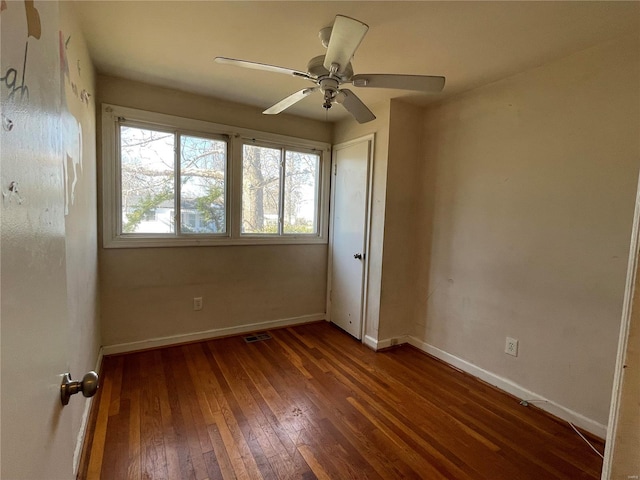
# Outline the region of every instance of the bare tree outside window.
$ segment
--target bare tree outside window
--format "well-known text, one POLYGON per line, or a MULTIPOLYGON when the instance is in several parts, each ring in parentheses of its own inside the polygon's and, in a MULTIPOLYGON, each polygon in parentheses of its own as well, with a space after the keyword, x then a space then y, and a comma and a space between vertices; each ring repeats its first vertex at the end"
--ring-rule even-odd
POLYGON ((318 227, 317 222, 318 196, 320 172, 320 155, 246 144, 243 148, 242 234, 316 234, 318 227))
POLYGON ((242 213, 242 232, 256 234, 278 234, 278 219, 280 199, 280 170, 281 150, 251 145, 244 145, 243 152, 243 190, 242 213))
POLYGON ((166 215, 157 214, 159 209, 173 209, 175 195, 174 148, 175 141, 173 133, 121 125, 120 129, 122 229, 124 233, 174 233, 173 219, 166 215), (155 220, 148 221, 150 211, 156 211, 155 220))
POLYGON ((226 229, 225 206, 225 168, 227 153, 227 142, 212 139, 183 135, 180 138, 181 219, 181 233, 224 233, 226 229))
POLYGON ((225 141, 131 126, 120 125, 122 233, 175 233, 192 234, 226 233, 226 171, 227 145, 225 141), (179 200, 180 228, 176 229, 175 221, 176 201, 176 180, 175 150, 179 140, 180 147, 179 172, 180 196, 179 200))
POLYGON ((316 220, 317 211, 320 156, 315 154, 287 151, 285 155, 284 204, 284 222, 283 231, 287 234, 314 234, 317 230, 316 220))

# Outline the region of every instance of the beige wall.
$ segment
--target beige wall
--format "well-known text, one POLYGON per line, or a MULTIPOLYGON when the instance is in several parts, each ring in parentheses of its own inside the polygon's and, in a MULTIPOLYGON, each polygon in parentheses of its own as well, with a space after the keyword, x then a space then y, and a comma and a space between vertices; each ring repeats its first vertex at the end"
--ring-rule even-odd
POLYGON ((295 137, 330 143, 332 127, 330 123, 301 118, 285 114, 274 116, 261 114, 261 109, 213 98, 155 86, 119 78, 100 75, 98 79, 98 91, 99 103, 108 103, 133 108, 169 114, 182 117, 295 137))
POLYGON ((419 175, 423 161, 421 151, 423 109, 397 100, 392 100, 390 107, 389 138, 386 189, 386 204, 384 226, 384 244, 380 301, 380 318, 379 341, 406 335, 411 330, 416 314, 416 293, 415 288, 418 272, 416 265, 417 252, 420 244, 417 199, 420 195, 421 179, 419 175))
MULTIPOLYGON (((327 245, 276 245, 272 246, 233 246, 166 248, 100 249, 102 314, 102 333, 104 345, 110 346, 165 337, 174 337, 215 330, 230 332, 235 328, 257 323, 323 316, 326 304, 327 245), (193 300, 195 296, 203 297, 203 311, 193 311, 193 300)), ((98 77, 98 103, 107 103, 320 141, 330 141, 330 126, 326 123, 284 116, 264 118, 259 109, 110 77, 98 77)))
POLYGON ((418 289, 419 314, 413 332, 420 340, 520 385, 602 425, 607 422, 621 311, 640 152, 640 74, 637 36, 598 46, 462 95, 428 110, 425 117, 421 205, 421 267, 418 289), (506 335, 521 341, 517 359, 503 353, 506 335))
POLYGON ((104 344, 109 345, 236 327, 258 323, 325 313, 326 275, 326 245, 283 245, 279 246, 233 246, 170 248, 103 249, 101 253, 101 288, 104 344), (203 311, 193 311, 192 300, 195 296, 203 298, 203 311))
MULTIPOLYGON (((72 6, 65 2, 60 2, 61 30, 68 41, 66 51, 69 67, 69 75, 64 78, 66 99, 61 106, 72 116, 66 120, 80 124, 82 159, 76 163, 74 172, 73 160, 67 160, 67 193, 68 213, 65 219, 65 232, 68 310, 71 340, 70 372, 74 378, 79 378, 87 372, 96 368, 96 362, 101 343, 100 336, 99 297, 98 287, 96 163, 95 108, 95 73, 84 39, 75 17, 72 6), (84 90, 89 96, 80 96, 84 90)), ((68 404, 73 413, 72 431, 76 434, 80 431, 86 402, 75 401, 68 404)))
POLYGON ((332 143, 336 145, 368 135, 375 134, 372 173, 372 183, 371 220, 369 236, 370 240, 368 255, 369 270, 366 303, 365 329, 364 334, 369 342, 378 340, 382 273, 382 259, 384 240, 384 231, 386 196, 386 183, 389 137, 390 107, 389 103, 369 106, 377 118, 373 121, 363 124, 358 124, 355 120, 348 118, 336 124, 332 143))
POLYGON ((423 109, 397 100, 372 107, 377 120, 361 125, 349 118, 338 123, 334 131, 334 145, 375 133, 373 168, 373 182, 368 285, 365 325, 365 335, 369 337, 368 342, 384 342, 380 346, 384 347, 391 337, 404 337, 411 329, 415 316, 415 284, 417 273, 414 255, 418 245, 416 214, 420 178, 417 174, 422 163, 421 146, 423 109))

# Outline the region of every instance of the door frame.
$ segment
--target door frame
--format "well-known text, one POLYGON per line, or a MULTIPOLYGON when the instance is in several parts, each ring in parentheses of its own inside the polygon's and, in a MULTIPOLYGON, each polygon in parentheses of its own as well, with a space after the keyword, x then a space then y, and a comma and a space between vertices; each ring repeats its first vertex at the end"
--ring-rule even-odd
POLYGON ((361 316, 360 341, 364 343, 366 329, 368 306, 367 296, 368 292, 369 274, 371 228, 371 220, 373 188, 375 133, 366 135, 332 146, 330 186, 329 230, 327 268, 326 321, 331 322, 331 304, 333 257, 334 225, 335 203, 335 181, 336 155, 337 151, 366 141, 368 145, 366 191, 365 196, 366 200, 364 230, 364 262, 361 306, 361 316))
POLYGON ((636 194, 635 208, 632 228, 624 297, 615 367, 611 401, 602 470, 601 479, 607 480, 611 478, 612 463, 614 454, 620 410, 622 401, 623 384, 625 373, 625 364, 631 323, 638 314, 633 309, 634 297, 640 294, 636 288, 637 279, 640 267, 640 177, 636 194))

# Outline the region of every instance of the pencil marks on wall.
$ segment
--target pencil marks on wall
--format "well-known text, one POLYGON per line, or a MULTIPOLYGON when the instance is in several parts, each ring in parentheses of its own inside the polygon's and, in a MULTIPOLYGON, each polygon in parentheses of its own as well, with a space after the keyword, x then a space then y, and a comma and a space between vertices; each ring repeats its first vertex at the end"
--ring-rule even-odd
MULTIPOLYGON (((8 100, 16 100, 16 95, 18 101, 28 101, 29 97, 29 90, 26 80, 27 63, 28 57, 29 39, 32 38, 39 40, 42 32, 40 16, 38 10, 35 8, 33 0, 25 0, 24 2, 27 32, 27 36, 25 44, 22 67, 14 66, 10 66, 7 70, 3 72, 0 78, 0 83, 9 90, 8 100)), ((3 0, 0 7, 0 12, 3 12, 9 8, 7 3, 3 0)))
MULTIPOLYGON (((42 47, 33 49, 39 42, 50 43, 52 36, 42 36, 43 24, 47 17, 41 17, 35 1, 11 2, 1 0, 0 6, 3 22, 11 26, 11 34, 14 40, 3 44, 2 55, 5 61, 0 69, 0 86, 3 102, 1 116, 2 131, 8 133, 14 129, 16 119, 11 113, 20 105, 25 105, 35 102, 34 106, 39 105, 47 96, 53 94, 44 86, 49 81, 39 76, 37 71, 30 71, 30 56, 36 55, 31 63, 40 59, 42 47)), ((71 36, 66 37, 62 31, 58 31, 57 47, 59 54, 59 61, 48 62, 45 68, 52 68, 55 79, 59 77, 59 110, 60 120, 59 125, 60 143, 62 147, 62 159, 65 201, 65 215, 69 215, 69 209, 75 203, 77 186, 82 174, 83 136, 80 118, 80 107, 88 107, 90 103, 91 93, 83 87, 81 78, 82 70, 80 58, 73 58, 70 62, 68 48, 72 40, 71 36), (75 68, 69 69, 70 63, 75 68)), ((29 125, 21 125, 22 129, 29 130, 29 125)))

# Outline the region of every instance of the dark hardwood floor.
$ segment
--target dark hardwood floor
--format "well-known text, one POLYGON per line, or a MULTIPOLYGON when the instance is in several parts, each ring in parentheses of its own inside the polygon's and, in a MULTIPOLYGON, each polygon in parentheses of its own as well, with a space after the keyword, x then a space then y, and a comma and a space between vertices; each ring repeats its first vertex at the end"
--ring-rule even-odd
MULTIPOLYGON (((602 461, 567 424, 552 418, 535 408, 520 406, 517 400, 406 345, 377 354, 326 322, 270 331, 272 339, 247 345, 241 336, 104 358, 99 395, 94 405, 78 478, 127 479, 384 479, 406 478, 480 480, 521 479, 599 479, 602 461)), ((603 452, 602 441, 594 445, 603 452)))

